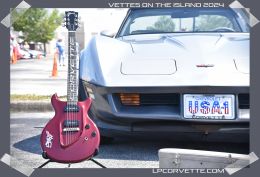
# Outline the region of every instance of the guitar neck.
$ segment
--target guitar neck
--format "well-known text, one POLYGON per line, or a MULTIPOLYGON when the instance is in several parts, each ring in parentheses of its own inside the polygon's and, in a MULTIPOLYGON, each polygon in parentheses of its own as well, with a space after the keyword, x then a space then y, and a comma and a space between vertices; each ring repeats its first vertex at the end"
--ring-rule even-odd
POLYGON ((67 104, 74 105, 76 105, 78 100, 78 68, 77 53, 76 38, 75 31, 69 31, 68 38, 68 68, 67 93, 67 104))

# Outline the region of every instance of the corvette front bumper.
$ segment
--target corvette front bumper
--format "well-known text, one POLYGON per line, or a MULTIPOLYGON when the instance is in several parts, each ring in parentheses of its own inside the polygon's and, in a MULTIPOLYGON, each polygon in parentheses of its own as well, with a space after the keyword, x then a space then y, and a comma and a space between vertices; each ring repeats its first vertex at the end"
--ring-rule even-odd
POLYGON ((92 93, 93 103, 89 115, 95 122, 99 128, 102 135, 109 136, 131 135, 138 136, 158 136, 162 137, 182 139, 181 137, 185 137, 185 141, 191 138, 200 139, 215 140, 225 141, 244 142, 249 141, 249 107, 246 109, 240 109, 238 94, 249 94, 249 87, 212 87, 208 86, 202 87, 140 87, 129 87, 125 88, 117 87, 106 87, 94 85, 83 81, 84 90, 87 95, 92 93), (236 97, 236 115, 234 120, 202 120, 196 119, 192 120, 188 120, 183 117, 182 102, 182 95, 187 93, 192 94, 199 93, 208 94, 234 94, 236 97), (122 105, 117 98, 117 93, 143 93, 147 94, 156 93, 174 93, 180 96, 179 104, 171 105, 163 105, 141 106, 134 107, 122 105))

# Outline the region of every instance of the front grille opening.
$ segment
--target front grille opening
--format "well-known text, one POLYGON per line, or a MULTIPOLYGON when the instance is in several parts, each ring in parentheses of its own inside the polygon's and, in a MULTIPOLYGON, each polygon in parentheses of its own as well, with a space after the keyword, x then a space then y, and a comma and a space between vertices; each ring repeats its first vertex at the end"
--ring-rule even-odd
POLYGON ((239 109, 250 109, 250 101, 249 94, 239 94, 238 97, 239 105, 239 109))
POLYGON ((173 105, 178 106, 180 103, 180 94, 172 93, 161 93, 159 94, 155 93, 147 94, 129 93, 121 93, 119 94, 119 98, 120 100, 122 105, 129 106, 152 106, 169 105, 173 105))

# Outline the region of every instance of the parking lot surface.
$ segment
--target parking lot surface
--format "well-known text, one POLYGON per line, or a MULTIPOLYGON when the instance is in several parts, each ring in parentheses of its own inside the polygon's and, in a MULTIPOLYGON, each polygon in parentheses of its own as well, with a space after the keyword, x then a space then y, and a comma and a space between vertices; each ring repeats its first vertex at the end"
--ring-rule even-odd
MULTIPOLYGON (((114 140, 111 144, 101 145, 99 155, 94 158, 108 168, 158 168, 159 166, 158 150, 162 148, 184 148, 227 152, 240 153, 248 153, 249 149, 248 144, 215 143, 203 142, 179 142, 168 140, 157 140, 159 139, 152 140, 125 138, 122 138, 114 140)), ((29 166, 33 168, 36 168, 47 161, 41 157, 40 136, 42 129, 48 121, 48 120, 54 116, 53 112, 34 113, 18 112, 16 113, 11 113, 10 125, 11 133, 11 154, 18 162, 22 162, 25 166, 29 166)), ((70 168, 100 168, 99 166, 90 161, 86 161, 79 163, 71 164, 70 168)), ((55 163, 51 162, 43 168, 68 168, 68 164, 55 163)), ((11 165, 15 167, 20 164, 12 160, 11 165)))
POLYGON ((24 94, 47 95, 51 95, 56 93, 60 96, 62 95, 66 95, 67 89, 67 66, 58 66, 58 73, 57 77, 52 77, 53 61, 53 56, 41 59, 28 59, 18 60, 17 64, 10 65, 10 94, 24 94))

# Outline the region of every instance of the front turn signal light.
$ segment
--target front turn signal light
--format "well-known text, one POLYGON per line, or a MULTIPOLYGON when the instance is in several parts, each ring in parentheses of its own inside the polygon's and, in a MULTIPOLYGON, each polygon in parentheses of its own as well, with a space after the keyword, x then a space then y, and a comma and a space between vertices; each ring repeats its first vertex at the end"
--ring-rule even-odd
POLYGON ((120 93, 119 96, 120 96, 120 100, 123 105, 130 106, 139 106, 140 104, 140 94, 134 93, 120 93))

